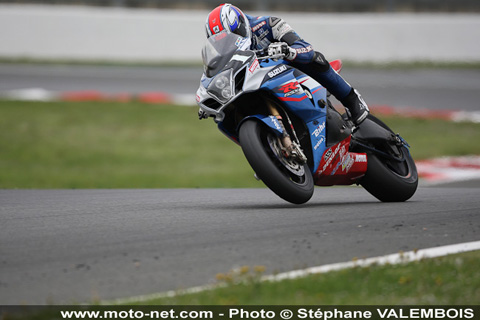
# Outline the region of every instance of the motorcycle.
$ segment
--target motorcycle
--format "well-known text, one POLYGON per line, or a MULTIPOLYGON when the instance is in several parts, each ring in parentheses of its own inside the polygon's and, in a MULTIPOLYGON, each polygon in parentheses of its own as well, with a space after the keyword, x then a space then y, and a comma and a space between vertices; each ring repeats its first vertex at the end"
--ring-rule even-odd
MULTIPOLYGON (((220 33, 209 38, 202 50, 204 70, 196 96, 200 119, 213 117, 218 129, 241 147, 246 158, 253 169, 256 177, 281 198, 295 204, 305 203, 312 197, 315 185, 324 186, 359 184, 380 201, 389 202, 405 201, 412 197, 418 186, 418 174, 407 143, 399 134, 395 134, 386 124, 371 114, 357 127, 349 119, 348 110, 342 115, 332 105, 327 90, 311 77, 292 66, 280 56, 271 56, 264 50, 250 50, 250 40, 234 34, 220 33)), ((340 60, 331 61, 332 66, 338 73, 342 66, 340 60)))

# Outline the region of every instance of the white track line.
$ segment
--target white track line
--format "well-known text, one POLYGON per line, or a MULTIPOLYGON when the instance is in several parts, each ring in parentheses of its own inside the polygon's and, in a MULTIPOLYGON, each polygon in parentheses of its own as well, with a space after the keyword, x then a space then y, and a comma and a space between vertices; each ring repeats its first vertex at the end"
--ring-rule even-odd
POLYGON ((275 275, 262 277, 262 280, 279 281, 286 279, 293 279, 306 276, 312 274, 316 274, 339 270, 356 267, 367 267, 374 264, 376 265, 397 264, 410 262, 428 258, 432 258, 469 251, 480 250, 480 241, 472 242, 425 249, 415 251, 403 252, 399 253, 347 262, 342 263, 338 263, 287 272, 275 275))
MULTIPOLYGON (((465 252, 480 250, 480 241, 463 243, 438 247, 430 248, 375 257, 347 262, 325 265, 287 272, 274 275, 264 276, 259 281, 279 281, 287 279, 294 279, 303 277, 314 274, 326 273, 333 271, 356 267, 367 267, 373 265, 400 264, 430 258, 438 257, 465 252)), ((201 292, 225 286, 220 284, 211 284, 202 286, 194 287, 187 289, 165 292, 122 299, 118 299, 111 301, 103 301, 99 304, 106 305, 140 303, 150 300, 188 294, 201 292)))

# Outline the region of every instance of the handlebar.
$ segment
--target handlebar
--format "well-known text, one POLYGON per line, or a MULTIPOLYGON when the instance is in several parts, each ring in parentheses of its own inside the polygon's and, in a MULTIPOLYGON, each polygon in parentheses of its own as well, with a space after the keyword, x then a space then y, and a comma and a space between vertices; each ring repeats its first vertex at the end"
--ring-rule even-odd
POLYGON ((257 55, 257 59, 259 60, 268 59, 271 57, 268 54, 268 49, 264 48, 265 49, 255 50, 251 50, 257 55))

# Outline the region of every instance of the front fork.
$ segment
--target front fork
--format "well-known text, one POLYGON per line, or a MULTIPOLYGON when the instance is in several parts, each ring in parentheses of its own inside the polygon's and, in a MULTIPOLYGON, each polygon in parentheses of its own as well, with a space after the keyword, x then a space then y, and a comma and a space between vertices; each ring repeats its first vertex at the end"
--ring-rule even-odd
POLYGON ((280 125, 283 132, 282 137, 279 138, 282 146, 282 152, 287 159, 294 160, 298 161, 302 163, 307 163, 307 158, 301 149, 300 144, 296 135, 293 127, 289 119, 287 119, 291 127, 296 141, 292 141, 291 137, 286 130, 284 126, 283 119, 276 107, 271 101, 267 101, 267 106, 270 114, 274 116, 278 121, 280 125))

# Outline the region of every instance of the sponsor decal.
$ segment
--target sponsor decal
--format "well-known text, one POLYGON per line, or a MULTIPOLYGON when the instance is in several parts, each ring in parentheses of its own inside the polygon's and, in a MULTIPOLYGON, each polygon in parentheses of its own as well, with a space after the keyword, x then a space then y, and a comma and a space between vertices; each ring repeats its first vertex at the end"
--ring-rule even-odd
POLYGON ((196 97, 196 101, 199 102, 200 102, 201 98, 197 93, 196 97))
POLYGON ((340 145, 339 145, 334 149, 336 150, 329 149, 330 153, 330 156, 329 154, 328 159, 324 165, 322 169, 322 171, 326 171, 324 170, 330 165, 337 154, 340 148, 340 145))
MULTIPOLYGON (((331 164, 333 160, 338 158, 339 157, 343 157, 344 153, 345 155, 346 150, 344 145, 338 144, 337 146, 332 152, 328 159, 324 165, 322 169, 322 172, 326 170, 327 167, 331 164)), ((338 169, 338 165, 339 165, 338 163, 337 167, 338 169)), ((336 170, 337 169, 333 170, 336 171, 336 170)))
POLYGON ((314 136, 317 137, 322 133, 325 128, 325 121, 317 127, 313 132, 312 135, 316 135, 314 136))
POLYGON ((298 83, 297 81, 293 81, 285 84, 278 88, 278 90, 282 92, 286 95, 290 92, 300 89, 298 87, 298 83))
POLYGON ((306 53, 313 51, 313 47, 310 45, 308 47, 300 48, 296 48, 297 54, 301 54, 306 53))
POLYGON ((356 157, 355 162, 363 162, 363 163, 367 162, 367 156, 363 154, 357 154, 356 157))
POLYGON ((278 122, 277 118, 275 116, 271 115, 269 117, 273 123, 276 129, 280 131, 282 131, 280 124, 278 122))
POLYGON ((218 33, 220 30, 218 25, 214 26, 213 29, 214 33, 218 33))
POLYGON ((242 38, 238 38, 236 41, 235 45, 240 48, 244 45, 247 40, 248 39, 242 38))
POLYGON ((217 33, 214 37, 215 41, 218 41, 226 37, 227 35, 227 33, 225 32, 220 32, 222 33, 217 33))
MULTIPOLYGON (((263 40, 269 33, 269 31, 264 29, 261 29, 259 32, 258 38, 259 40, 263 40)), ((266 41, 268 41, 267 39, 266 41)))
POLYGON ((272 70, 273 71, 268 72, 268 76, 271 78, 272 78, 283 72, 287 70, 287 67, 284 65, 282 65, 277 68, 272 70))
POLYGON ((342 145, 341 149, 340 150, 339 154, 337 158, 342 159, 343 159, 344 155, 346 154, 346 150, 345 145, 342 145))
POLYGON ((266 21, 263 21, 253 27, 252 28, 252 32, 254 32, 261 28, 262 26, 266 25, 266 21))
POLYGON ((299 87, 294 90, 286 93, 285 93, 284 97, 288 97, 292 95, 297 94, 300 92, 301 92, 301 88, 299 87))
POLYGON ((341 163, 342 169, 343 172, 348 173, 355 161, 352 156, 348 153, 347 154, 347 155, 343 157, 342 164, 341 163))
POLYGON ((320 140, 318 141, 314 147, 314 150, 317 150, 321 145, 324 141, 325 139, 326 138, 322 135, 321 137, 320 135, 320 140))
POLYGON ((249 72, 253 74, 258 67, 259 67, 259 63, 258 59, 255 59, 252 63, 249 69, 249 72))
POLYGON ((328 160, 332 154, 332 149, 329 149, 325 152, 324 159, 325 162, 328 161, 328 160))

